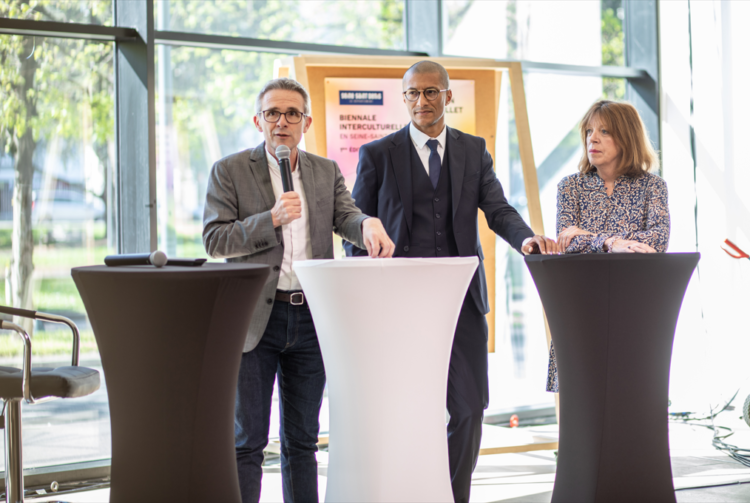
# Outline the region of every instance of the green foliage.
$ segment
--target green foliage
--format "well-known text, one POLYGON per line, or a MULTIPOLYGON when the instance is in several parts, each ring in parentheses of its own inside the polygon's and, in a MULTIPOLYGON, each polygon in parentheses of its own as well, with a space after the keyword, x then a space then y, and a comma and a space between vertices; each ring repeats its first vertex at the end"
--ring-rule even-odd
POLYGON ((241 1, 233 0, 209 1, 169 0, 166 4, 157 5, 156 25, 170 30, 240 36, 276 40, 395 49, 404 48, 403 12, 404 0, 350 1, 255 0, 241 1))
POLYGON ((0 229, 0 249, 10 249, 11 245, 11 237, 12 233, 11 229, 0 229))
MULTIPOLYGON (((15 154, 17 140, 28 128, 32 128, 35 140, 53 134, 68 138, 78 138, 83 130, 81 119, 87 117, 93 117, 95 141, 104 142, 113 136, 112 67, 112 45, 108 43, 92 43, 81 40, 34 37, 31 45, 27 37, 11 35, 0 35, 0 100, 4 114, 0 126, 0 144, 7 153, 15 154), (20 71, 20 65, 24 59, 35 62, 34 83, 26 83, 20 71)), ((77 1, 62 2, 51 0, 0 0, 0 17, 50 21, 74 21, 112 25, 111 1, 77 1)))

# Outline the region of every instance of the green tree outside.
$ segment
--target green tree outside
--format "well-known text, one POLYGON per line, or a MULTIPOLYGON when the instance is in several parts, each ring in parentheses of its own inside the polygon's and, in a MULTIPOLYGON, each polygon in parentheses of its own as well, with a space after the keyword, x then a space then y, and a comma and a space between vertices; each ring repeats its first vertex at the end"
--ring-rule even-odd
MULTIPOLYGON (((5 274, 6 303, 17 307, 32 308, 31 281, 34 268, 34 236, 32 220, 34 161, 38 146, 53 135, 65 140, 82 139, 82 134, 90 134, 94 151, 105 173, 110 172, 108 147, 114 135, 113 104, 112 44, 94 43, 80 40, 0 35, 0 100, 3 110, 0 126, 0 146, 5 154, 12 156, 15 168, 13 199, 12 253, 5 274)), ((110 1, 57 2, 50 0, 0 0, 0 17, 61 22, 73 20, 95 24, 111 24, 112 8, 110 1)), ((106 200, 106 190, 95 195, 106 200)), ((33 328, 30 322, 23 322, 29 332, 33 328)))

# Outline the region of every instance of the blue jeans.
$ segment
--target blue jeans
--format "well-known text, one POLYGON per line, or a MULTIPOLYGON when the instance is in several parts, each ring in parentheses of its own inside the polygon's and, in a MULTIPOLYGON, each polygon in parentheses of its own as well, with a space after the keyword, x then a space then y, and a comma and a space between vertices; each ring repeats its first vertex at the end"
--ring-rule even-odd
POLYGON ((314 324, 307 304, 298 306, 276 300, 267 327, 257 347, 242 356, 237 388, 235 412, 235 445, 240 486, 243 503, 258 502, 260 497, 262 472, 263 450, 268 444, 269 428, 274 380, 278 376, 280 417, 281 465, 284 503, 318 502, 317 465, 315 456, 319 430, 319 416, 325 384, 325 372, 314 324))

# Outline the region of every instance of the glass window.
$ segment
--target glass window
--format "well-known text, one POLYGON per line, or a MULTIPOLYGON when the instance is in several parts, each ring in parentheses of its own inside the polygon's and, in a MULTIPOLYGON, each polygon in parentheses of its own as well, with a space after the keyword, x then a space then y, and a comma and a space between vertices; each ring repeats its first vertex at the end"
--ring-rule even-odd
POLYGON ((333 0, 292 0, 220 1, 169 0, 155 2, 156 16, 156 26, 161 30, 239 36, 273 40, 387 49, 405 49, 403 20, 404 0, 350 1, 344 2, 333 0))
POLYGON ((566 64, 597 66, 604 65, 623 65, 623 17, 622 0, 580 1, 561 2, 554 0, 513 0, 488 2, 475 0, 443 0, 443 52, 447 55, 522 60, 566 64))
MULTIPOLYGON (((81 331, 81 365, 101 369, 97 346, 80 297, 70 275, 71 267, 103 263, 104 256, 115 251, 115 181, 113 45, 80 40, 0 35, 0 100, 5 108, 0 122, 0 261, 3 273, 0 281, 3 304, 57 314, 74 319, 81 331)), ((24 407, 24 467, 67 463, 111 457, 109 416, 106 389, 103 383, 100 390, 88 397, 24 407)), ((63 326, 39 322, 25 322, 25 326, 33 338, 33 364, 56 367, 70 364, 72 334, 63 326)), ((0 335, 0 365, 20 367, 23 345, 16 333, 4 331, 0 335)))
POLYGON ((113 26, 113 5, 112 0, 39 0, 32 2, 25 0, 6 0, 0 3, 0 17, 40 21, 50 21, 113 26))
POLYGON ((159 45, 157 49, 157 193, 159 247, 170 256, 207 258, 202 241, 202 225, 207 179, 213 163, 230 154, 254 147, 263 141, 262 134, 254 127, 255 99, 262 85, 273 76, 274 59, 281 57, 277 54, 159 45))

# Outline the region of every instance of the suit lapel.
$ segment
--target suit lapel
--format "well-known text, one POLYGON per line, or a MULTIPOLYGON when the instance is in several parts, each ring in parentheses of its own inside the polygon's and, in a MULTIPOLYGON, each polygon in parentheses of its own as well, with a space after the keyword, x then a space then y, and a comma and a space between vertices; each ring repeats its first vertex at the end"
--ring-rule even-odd
POLYGON ((462 136, 455 130, 448 127, 447 134, 447 150, 449 157, 449 171, 451 176, 452 194, 452 214, 455 217, 461 196, 465 170, 465 146, 462 136))
POLYGON ((389 149, 392 163, 405 218, 407 226, 407 230, 411 233, 413 205, 412 187, 411 156, 411 139, 409 133, 409 126, 407 126, 394 135, 392 146, 389 149))
POLYGON ((308 208, 308 216, 310 231, 310 236, 315 236, 315 210, 317 205, 315 180, 313 167, 305 152, 298 150, 300 175, 305 194, 305 197, 308 208))
POLYGON ((274 193, 266 157, 265 142, 250 151, 250 160, 249 164, 250 170, 255 180, 265 204, 269 209, 274 206, 276 199, 274 193))

